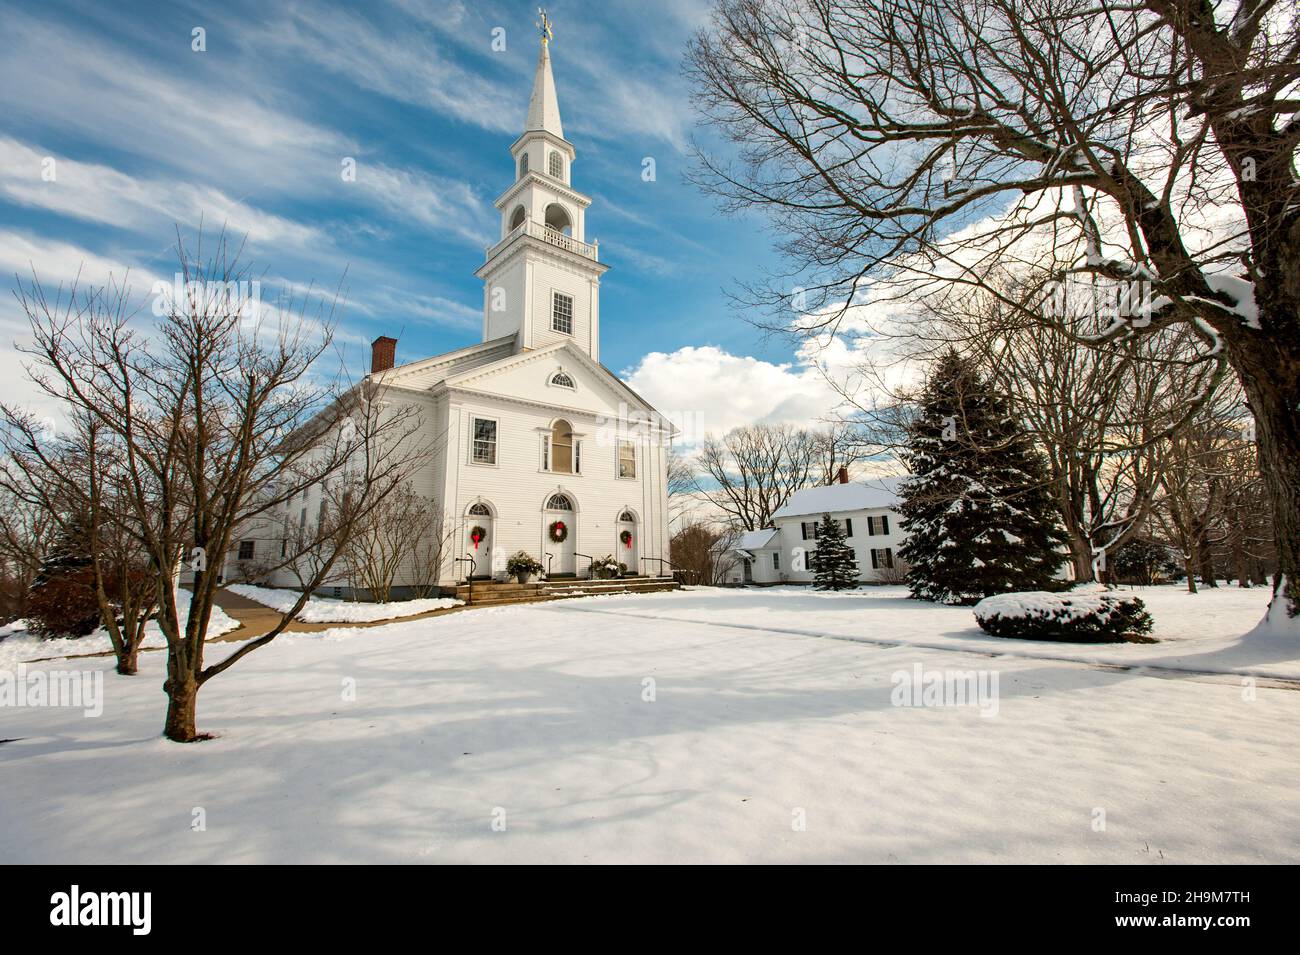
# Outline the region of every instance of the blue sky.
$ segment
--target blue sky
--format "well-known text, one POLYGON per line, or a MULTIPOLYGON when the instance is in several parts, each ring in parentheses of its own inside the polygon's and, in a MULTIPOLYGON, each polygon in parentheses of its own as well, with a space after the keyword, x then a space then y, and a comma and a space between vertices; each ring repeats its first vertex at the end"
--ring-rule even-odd
MULTIPOLYGON (((92 283, 130 267, 136 292, 146 294, 150 278, 173 276, 173 222, 192 235, 202 215, 209 234, 223 223, 248 238, 245 259, 265 274, 264 286, 335 286, 346 269, 348 298, 339 333, 354 368, 364 363, 372 337, 395 334, 401 362, 479 341, 482 286, 472 275, 500 226, 492 202, 512 179, 509 145, 521 131, 537 57, 536 2, 464 3, 453 0, 375 0, 369 3, 11 3, 0 0, 5 33, 0 61, 0 266, 8 276, 34 268, 47 281, 69 278, 80 267, 92 283), (341 163, 356 159, 356 182, 344 182, 341 163), (206 51, 191 50, 196 26, 205 30, 206 51), (56 162, 54 182, 40 175, 47 156, 56 162), (495 28, 505 30, 505 51, 492 50, 495 28)), ((557 33, 551 50, 566 135, 577 147, 574 186, 594 197, 586 227, 611 269, 602 281, 602 359, 664 409, 690 409, 712 431, 750 420, 805 419, 825 409, 826 397, 786 342, 767 339, 734 314, 725 291, 776 263, 761 219, 729 219, 683 178, 696 121, 680 66, 685 42, 708 18, 704 0, 655 3, 558 1, 547 7, 557 33), (645 157, 656 160, 656 180, 641 177, 645 157)), ((8 300, 0 309, 0 329, 8 340, 21 339, 21 318, 8 300)), ((7 380, 17 361, 11 355, 0 367, 7 380)))

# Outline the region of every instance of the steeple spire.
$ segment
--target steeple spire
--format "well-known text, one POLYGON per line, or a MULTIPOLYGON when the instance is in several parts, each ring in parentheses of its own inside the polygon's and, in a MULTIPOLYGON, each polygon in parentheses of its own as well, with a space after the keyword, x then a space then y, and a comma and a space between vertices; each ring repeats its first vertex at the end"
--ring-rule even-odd
POLYGON ((541 130, 563 139, 563 134, 557 96, 549 56, 549 42, 553 35, 550 22, 543 10, 539 9, 541 37, 541 48, 529 106, 525 131, 541 130))

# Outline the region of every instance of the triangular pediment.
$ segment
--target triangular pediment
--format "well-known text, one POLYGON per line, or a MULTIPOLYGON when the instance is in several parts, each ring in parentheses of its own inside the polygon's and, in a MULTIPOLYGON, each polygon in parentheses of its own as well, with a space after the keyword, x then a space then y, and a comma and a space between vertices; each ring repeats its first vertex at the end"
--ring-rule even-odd
POLYGON ((624 411, 639 413, 674 433, 677 429, 643 398, 604 366, 592 359, 572 343, 565 341, 537 349, 526 351, 448 376, 443 384, 448 388, 478 392, 508 399, 598 415, 617 415, 624 411), (572 380, 572 388, 553 382, 558 374, 572 380))

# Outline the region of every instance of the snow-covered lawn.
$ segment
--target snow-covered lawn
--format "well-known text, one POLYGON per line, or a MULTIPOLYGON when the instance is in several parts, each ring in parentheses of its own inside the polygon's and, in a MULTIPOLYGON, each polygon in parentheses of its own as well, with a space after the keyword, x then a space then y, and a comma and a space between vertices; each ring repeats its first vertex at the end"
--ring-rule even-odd
MULTIPOLYGON (((462 605, 463 601, 453 598, 433 598, 377 603, 355 602, 312 596, 295 618, 305 623, 362 623, 411 616, 462 605)), ((235 584, 228 587, 231 592, 276 610, 283 614, 291 610, 299 596, 297 592, 251 585, 235 584)))
MULTIPOLYGON (((1032 645, 982 636, 967 609, 912 603, 894 589, 825 596, 804 590, 708 591, 594 598, 469 612, 372 628, 285 635, 208 684, 200 694, 199 727, 221 737, 185 747, 160 740, 162 654, 147 654, 138 678, 106 676, 104 716, 57 709, 3 710, 0 752, 0 862, 229 862, 988 861, 1162 863, 1300 861, 1300 762, 1294 754, 1300 691, 1263 680, 1253 690, 1235 676, 1200 676, 1187 670, 1300 673, 1300 647, 1242 635, 1262 616, 1268 592, 1227 589, 1189 597, 1171 588, 1144 593, 1163 644, 1092 647, 1032 645), (899 706, 896 675, 974 670, 998 679, 993 706, 899 706), (1152 669, 1116 669, 1054 658, 1053 654, 1146 665, 1152 669)), ((71 668, 106 667, 105 661, 75 661, 71 668)))
MULTIPOLYGON (((25 623, 0 629, 0 668, 7 668, 28 660, 73 655, 89 654, 112 651, 111 638, 102 627, 82 638, 45 640, 26 633, 25 623)), ((213 607, 208 632, 210 639, 237 629, 240 624, 222 611, 220 607, 213 607)), ((166 646, 166 640, 156 622, 149 622, 142 646, 149 648, 161 648, 166 646)), ((177 590, 177 609, 182 621, 188 614, 191 595, 188 590, 177 590)))

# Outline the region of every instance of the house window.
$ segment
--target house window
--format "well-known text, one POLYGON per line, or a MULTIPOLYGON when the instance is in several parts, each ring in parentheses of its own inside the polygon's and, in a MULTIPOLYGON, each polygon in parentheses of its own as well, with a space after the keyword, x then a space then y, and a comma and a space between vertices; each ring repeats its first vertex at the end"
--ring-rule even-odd
POLYGON ((779 552, 773 552, 772 557, 772 565, 774 571, 780 571, 780 556, 779 552))
POLYGON ((869 535, 887 535, 889 531, 888 516, 882 516, 874 517, 868 516, 868 531, 869 535))
POLYGON ((634 514, 629 511, 624 511, 619 516, 618 520, 622 522, 635 523, 636 519, 634 514))
POLYGON ((573 334, 573 300, 572 296, 557 292, 553 292, 552 326, 553 330, 566 334, 573 334))
POLYGON ((802 539, 807 540, 811 539, 816 541, 818 534, 818 522, 801 522, 802 539))
POLYGON ((570 423, 563 419, 559 419, 553 425, 549 439, 549 470, 560 473, 575 473, 578 468, 574 453, 574 440, 570 423))
POLYGON ((554 494, 548 499, 546 507, 549 510, 573 511, 573 507, 572 503, 566 494, 554 494))
POLYGON ((851 519, 846 518, 844 524, 845 522, 845 537, 853 537, 852 523, 851 519))
POLYGON ((497 435, 497 422, 491 419, 473 418, 473 429, 472 458, 474 463, 496 465, 497 435))
POLYGON ((618 477, 623 478, 636 478, 635 448, 633 442, 619 440, 618 445, 618 477))
POLYGON ((552 151, 549 156, 549 172, 551 176, 557 179, 563 179, 563 159, 558 151, 552 151))
POLYGON ((238 552, 238 560, 253 560, 255 543, 251 540, 244 540, 239 543, 238 552))
POLYGON ((894 566, 891 548, 871 549, 871 559, 873 569, 888 569, 894 566))
POLYGON ((469 508, 468 515, 473 516, 478 516, 491 517, 491 510, 484 504, 480 503, 476 503, 469 508))
POLYGON ((519 178, 523 178, 527 173, 529 169, 529 157, 526 152, 521 155, 519 162, 519 178))
POLYGON ((573 378, 564 372, 556 372, 550 380, 550 383, 557 386, 572 389, 576 388, 573 378))

